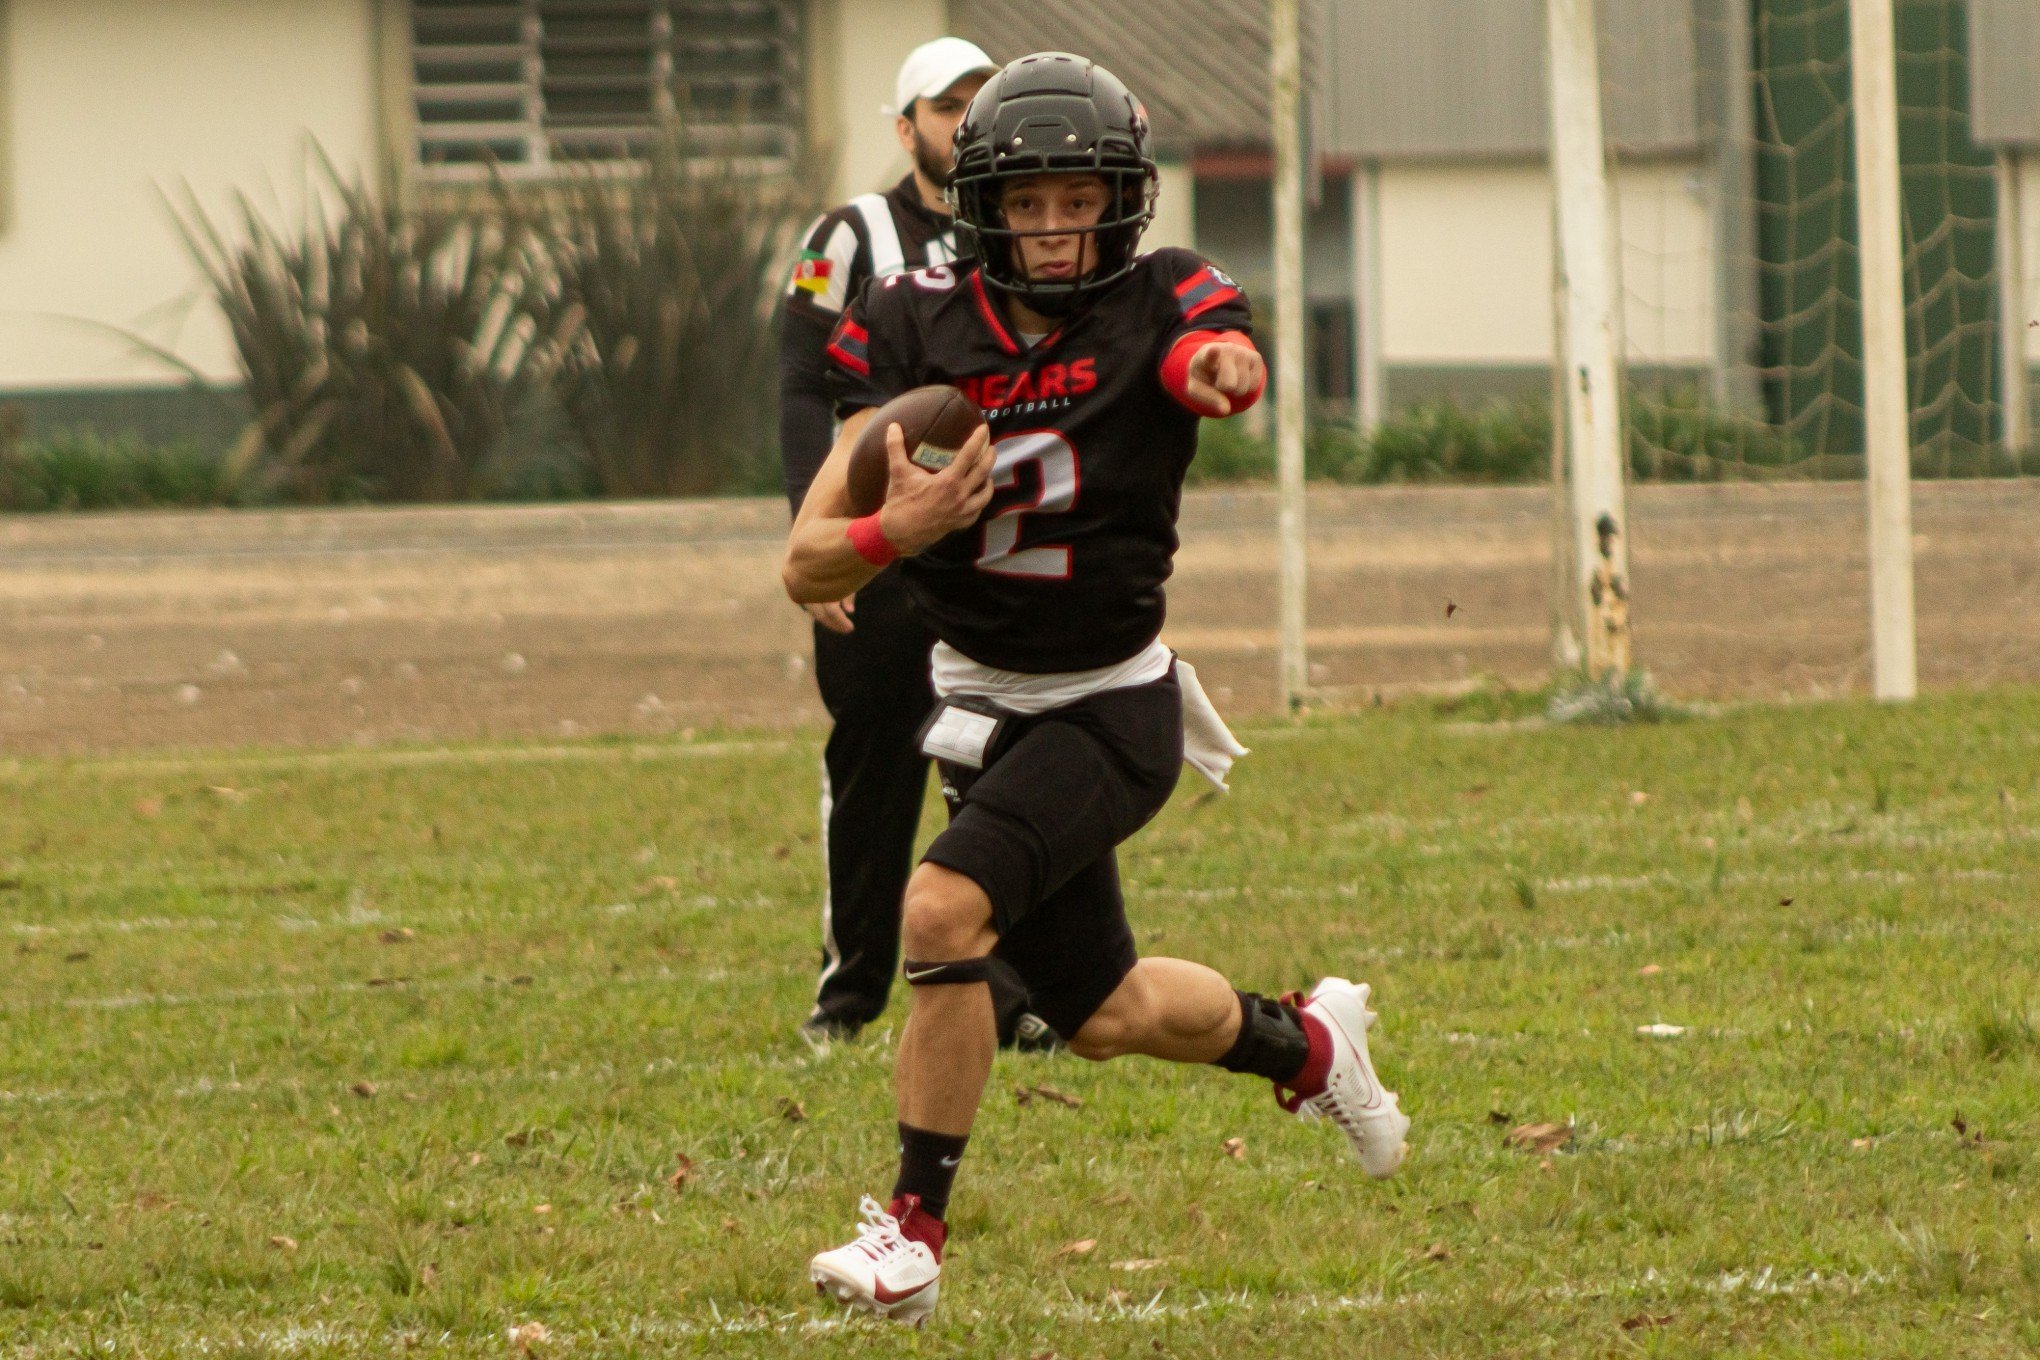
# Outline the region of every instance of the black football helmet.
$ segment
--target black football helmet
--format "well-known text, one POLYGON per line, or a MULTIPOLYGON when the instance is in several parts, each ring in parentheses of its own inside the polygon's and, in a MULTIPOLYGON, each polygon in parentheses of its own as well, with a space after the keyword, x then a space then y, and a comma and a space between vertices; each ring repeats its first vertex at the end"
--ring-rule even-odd
POLYGON ((1158 180, 1145 108, 1115 75, 1091 60, 1065 53, 1045 52, 1022 57, 991 77, 973 98, 955 133, 950 194, 960 253, 976 256, 985 281, 1018 297, 1030 309, 1049 317, 1064 317, 1086 298, 1131 272, 1139 239, 1152 218, 1158 180), (1000 205, 1002 184, 1012 179, 1046 173, 1092 173, 1105 179, 1109 204, 1096 227, 1025 234, 1007 227, 1000 205), (1019 264, 1014 244, 1022 235, 1090 235, 1095 241, 1097 262, 1091 273, 1068 281, 1031 281, 1019 264))

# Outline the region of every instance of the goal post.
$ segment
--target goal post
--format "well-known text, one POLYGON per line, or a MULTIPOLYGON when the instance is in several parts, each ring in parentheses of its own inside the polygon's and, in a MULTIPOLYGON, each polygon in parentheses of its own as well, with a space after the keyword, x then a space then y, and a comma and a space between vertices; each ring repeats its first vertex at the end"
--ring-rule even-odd
POLYGON ((1878 700, 1911 700, 1917 690, 1910 471, 1911 443, 1904 281, 1905 248, 1902 228, 1894 0, 1850 0, 1850 53, 1860 251, 1870 561, 1873 691, 1878 700))
POLYGON ((1554 415, 1562 424, 1572 597, 1565 612, 1582 643, 1583 662, 1589 677, 1619 676, 1632 665, 1628 616, 1629 578, 1618 310, 1620 306, 1601 108, 1596 0, 1546 0, 1551 177, 1555 204, 1557 319, 1555 392, 1563 402, 1554 415))

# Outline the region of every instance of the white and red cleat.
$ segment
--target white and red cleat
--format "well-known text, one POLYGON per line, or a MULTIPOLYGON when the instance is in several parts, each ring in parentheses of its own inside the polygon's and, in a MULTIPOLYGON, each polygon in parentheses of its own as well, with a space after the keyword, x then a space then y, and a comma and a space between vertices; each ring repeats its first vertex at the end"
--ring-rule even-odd
POLYGON ((943 1225, 921 1211, 918 1196, 902 1196, 888 1211, 867 1195, 860 1202, 861 1221, 854 1241, 813 1257, 809 1273, 817 1291, 852 1309, 918 1326, 926 1321, 938 1300, 940 1271, 939 1251, 944 1235, 943 1225))
POLYGON ((1308 1118, 1325 1118, 1347 1135, 1367 1175, 1379 1179, 1394 1175, 1407 1155, 1410 1120, 1400 1109, 1397 1094, 1383 1087, 1369 1056, 1367 1032, 1378 1017, 1369 1007, 1371 987, 1330 976, 1318 982, 1307 999, 1295 998, 1303 1015, 1320 1023, 1332 1041, 1332 1051, 1323 1089, 1311 1096, 1277 1093, 1284 1108, 1308 1118))

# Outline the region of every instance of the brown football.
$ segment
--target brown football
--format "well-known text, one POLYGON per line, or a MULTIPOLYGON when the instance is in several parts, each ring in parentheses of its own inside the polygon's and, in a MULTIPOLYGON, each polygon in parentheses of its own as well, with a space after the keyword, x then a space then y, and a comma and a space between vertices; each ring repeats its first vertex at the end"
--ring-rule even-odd
POLYGON ((877 511, 884 502, 889 484, 889 464, 884 433, 889 425, 899 424, 910 461, 932 473, 945 468, 985 420, 976 402, 955 387, 940 383, 912 388, 882 405, 860 434, 850 454, 847 470, 847 489, 854 515, 861 517, 877 511))

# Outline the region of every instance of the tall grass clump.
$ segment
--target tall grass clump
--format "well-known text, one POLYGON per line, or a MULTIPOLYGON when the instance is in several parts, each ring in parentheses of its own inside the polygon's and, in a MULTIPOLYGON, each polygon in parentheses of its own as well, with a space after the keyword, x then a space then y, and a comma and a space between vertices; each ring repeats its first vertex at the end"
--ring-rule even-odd
POLYGON ((314 153, 314 171, 302 222, 273 221, 244 193, 221 218, 207 212, 187 186, 173 209, 179 228, 230 328, 254 418, 231 458, 230 473, 249 479, 262 494, 290 500, 446 501, 487 495, 514 475, 515 435, 536 419, 564 358, 580 336, 575 308, 537 305, 531 229, 500 183, 481 201, 448 197, 407 202, 393 173, 373 187, 363 178, 344 178, 323 154, 314 153))
POLYGON ((775 447, 777 370, 774 322, 780 279, 800 228, 816 208, 811 175, 770 176, 731 156, 698 154, 684 128, 669 125, 652 139, 638 173, 627 175, 594 163, 568 169, 536 215, 548 270, 545 317, 571 317, 579 341, 566 351, 555 389, 567 423, 585 453, 595 487, 605 496, 686 496, 777 489, 779 477, 775 447))

